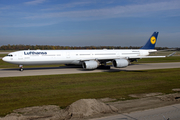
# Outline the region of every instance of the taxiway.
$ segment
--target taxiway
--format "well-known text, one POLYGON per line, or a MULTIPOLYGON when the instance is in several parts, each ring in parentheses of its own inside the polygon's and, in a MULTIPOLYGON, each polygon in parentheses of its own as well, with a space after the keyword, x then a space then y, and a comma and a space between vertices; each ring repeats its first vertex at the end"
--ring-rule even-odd
POLYGON ((45 75, 49 75, 66 74, 70 74, 87 73, 104 72, 111 72, 120 71, 143 70, 159 69, 176 68, 180 68, 180 62, 174 62, 172 63, 154 63, 138 64, 134 64, 129 66, 125 68, 117 68, 111 67, 111 69, 102 69, 88 70, 84 70, 80 67, 63 66, 59 67, 53 67, 35 68, 25 68, 29 66, 25 66, 24 71, 22 72, 19 71, 19 68, 8 68, 0 69, 0 77, 9 77, 26 76, 30 76, 45 75))

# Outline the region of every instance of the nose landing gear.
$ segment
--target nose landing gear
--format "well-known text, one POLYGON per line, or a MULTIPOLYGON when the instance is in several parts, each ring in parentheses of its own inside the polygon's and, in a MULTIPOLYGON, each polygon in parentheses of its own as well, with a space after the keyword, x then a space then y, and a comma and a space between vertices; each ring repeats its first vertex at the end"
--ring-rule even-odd
POLYGON ((23 65, 19 65, 19 71, 23 71, 24 69, 23 70, 23 65))

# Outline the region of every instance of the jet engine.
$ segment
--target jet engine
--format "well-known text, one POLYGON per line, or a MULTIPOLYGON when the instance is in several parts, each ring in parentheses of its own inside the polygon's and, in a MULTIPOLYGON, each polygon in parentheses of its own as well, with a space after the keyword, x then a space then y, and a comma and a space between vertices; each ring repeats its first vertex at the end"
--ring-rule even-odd
POLYGON ((113 66, 117 68, 122 68, 127 67, 129 63, 128 60, 124 59, 114 59, 112 62, 113 66))
POLYGON ((82 64, 83 69, 94 69, 98 67, 99 63, 96 61, 84 61, 82 64))

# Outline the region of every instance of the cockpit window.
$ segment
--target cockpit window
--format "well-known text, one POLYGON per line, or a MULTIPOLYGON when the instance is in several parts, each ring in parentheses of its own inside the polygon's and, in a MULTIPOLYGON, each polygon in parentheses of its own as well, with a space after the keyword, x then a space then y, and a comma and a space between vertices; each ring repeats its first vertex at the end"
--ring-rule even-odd
POLYGON ((11 54, 9 54, 6 56, 13 57, 13 55, 11 54))

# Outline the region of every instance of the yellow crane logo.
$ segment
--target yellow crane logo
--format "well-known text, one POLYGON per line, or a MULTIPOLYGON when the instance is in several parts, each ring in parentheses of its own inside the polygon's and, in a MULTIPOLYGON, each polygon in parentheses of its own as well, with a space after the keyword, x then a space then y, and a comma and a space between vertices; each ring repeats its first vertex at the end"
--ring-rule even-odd
POLYGON ((155 44, 156 43, 156 39, 153 35, 150 40, 151 42, 151 44, 155 44))

